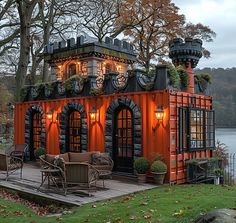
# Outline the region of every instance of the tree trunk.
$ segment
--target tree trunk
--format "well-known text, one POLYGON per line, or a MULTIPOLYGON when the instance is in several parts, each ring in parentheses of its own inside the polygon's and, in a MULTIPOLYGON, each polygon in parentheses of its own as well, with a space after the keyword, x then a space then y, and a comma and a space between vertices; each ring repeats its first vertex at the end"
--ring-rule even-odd
POLYGON ((143 66, 145 66, 145 70, 147 73, 147 75, 150 69, 150 60, 147 61, 145 61, 145 65, 143 66))
POLYGON ((20 101, 20 92, 25 83, 25 79, 27 72, 29 62, 30 50, 30 43, 31 45, 30 36, 30 28, 31 24, 32 14, 34 8, 37 3, 37 0, 32 0, 30 3, 29 1, 25 2, 24 0, 17 0, 17 7, 20 19, 20 54, 17 71, 16 72, 16 86, 15 97, 16 101, 20 101))
POLYGON ((48 76, 49 72, 48 68, 49 70, 49 66, 47 62, 45 60, 43 63, 43 76, 42 80, 43 82, 47 82, 48 80, 48 76))
POLYGON ((20 54, 17 71, 16 72, 16 89, 15 93, 16 101, 19 101, 20 99, 20 91, 22 87, 23 87, 25 83, 25 79, 27 72, 29 60, 30 46, 30 39, 29 37, 30 33, 30 29, 25 23, 27 22, 23 21, 22 20, 21 26, 20 37, 21 35, 20 46, 20 54))

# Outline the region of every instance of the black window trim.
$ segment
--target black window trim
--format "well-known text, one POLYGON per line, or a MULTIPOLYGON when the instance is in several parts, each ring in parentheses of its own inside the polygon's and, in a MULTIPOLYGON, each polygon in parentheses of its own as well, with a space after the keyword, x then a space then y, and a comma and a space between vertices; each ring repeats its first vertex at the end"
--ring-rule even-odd
POLYGON ((178 139, 179 143, 178 142, 179 150, 180 152, 187 151, 193 152, 195 151, 210 150, 214 150, 215 148, 215 111, 210 109, 201 108, 193 107, 179 107, 178 112, 178 135, 179 135, 178 139), (203 111, 203 147, 196 147, 192 148, 191 145, 191 137, 190 139, 191 131, 191 111, 194 111, 192 110, 199 111, 203 111), (206 113, 208 113, 208 112, 213 114, 213 121, 212 119, 213 126, 212 124, 213 130, 213 137, 212 139, 210 138, 209 140, 213 140, 213 146, 207 146, 206 131, 207 126, 206 119, 206 113), (184 128, 186 128, 187 134, 186 136, 187 138, 186 148, 184 148, 184 128), (186 122, 185 126, 183 126, 185 122, 184 123, 183 119, 186 118, 186 122))

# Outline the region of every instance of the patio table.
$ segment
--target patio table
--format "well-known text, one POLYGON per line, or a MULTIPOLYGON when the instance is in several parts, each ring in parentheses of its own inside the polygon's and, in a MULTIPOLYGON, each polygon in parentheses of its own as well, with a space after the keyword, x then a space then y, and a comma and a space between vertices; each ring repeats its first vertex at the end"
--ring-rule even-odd
POLYGON ((48 183, 48 188, 50 188, 50 183, 51 179, 52 181, 56 186, 58 189, 58 187, 57 183, 55 179, 55 175, 58 175, 59 177, 60 171, 59 169, 41 169, 42 182, 41 183, 38 189, 38 191, 47 179, 48 183))

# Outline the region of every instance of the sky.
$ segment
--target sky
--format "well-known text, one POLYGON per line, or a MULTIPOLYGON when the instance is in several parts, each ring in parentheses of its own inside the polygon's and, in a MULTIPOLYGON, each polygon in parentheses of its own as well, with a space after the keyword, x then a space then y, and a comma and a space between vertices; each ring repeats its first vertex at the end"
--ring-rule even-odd
POLYGON ((180 12, 186 16, 186 20, 195 23, 201 23, 208 26, 216 33, 216 37, 213 42, 209 43, 203 42, 203 46, 211 52, 211 58, 207 59, 203 58, 199 61, 198 68, 202 68, 206 67, 217 68, 219 67, 226 68, 236 67, 236 0, 173 0, 176 6, 180 7, 180 12))

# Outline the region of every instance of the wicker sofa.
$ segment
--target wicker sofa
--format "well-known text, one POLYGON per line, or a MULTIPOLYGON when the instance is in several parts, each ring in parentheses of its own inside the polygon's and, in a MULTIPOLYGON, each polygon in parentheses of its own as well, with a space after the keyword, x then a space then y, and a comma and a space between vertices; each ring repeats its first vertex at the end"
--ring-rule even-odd
MULTIPOLYGON (((59 169, 61 173, 61 177, 60 181, 62 182, 65 194, 67 194, 68 189, 72 189, 68 185, 76 185, 86 189, 88 189, 90 195, 90 190, 93 184, 96 189, 96 182, 99 178, 101 171, 112 171, 113 166, 113 162, 111 158, 106 154, 96 152, 92 152, 78 153, 68 152, 68 153, 57 155, 58 156, 47 154, 40 157, 42 169, 49 168, 55 169, 59 169)), ((58 175, 54 177, 58 178, 58 175)))
MULTIPOLYGON (((85 152, 81 153, 70 152, 66 153, 58 155, 61 159, 62 158, 66 166, 69 162, 78 163, 87 163, 91 165, 96 169, 99 171, 112 171, 113 167, 113 161, 108 155, 104 153, 94 152, 85 152)), ((45 158, 47 162, 52 163, 53 165, 56 156, 54 155, 46 154, 45 158)))

